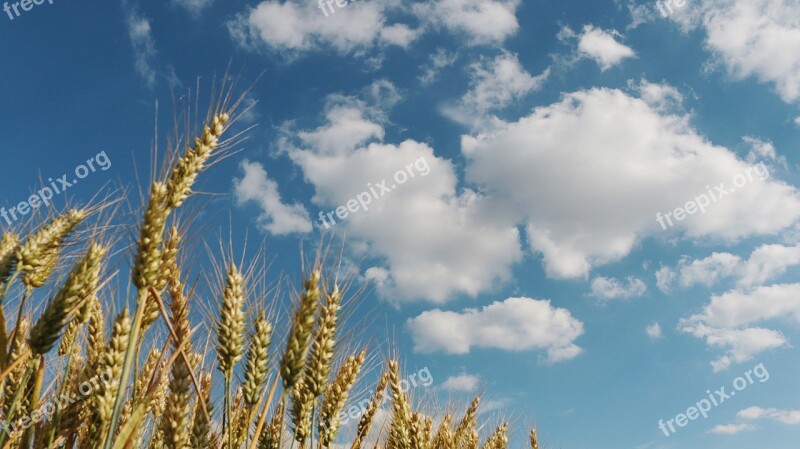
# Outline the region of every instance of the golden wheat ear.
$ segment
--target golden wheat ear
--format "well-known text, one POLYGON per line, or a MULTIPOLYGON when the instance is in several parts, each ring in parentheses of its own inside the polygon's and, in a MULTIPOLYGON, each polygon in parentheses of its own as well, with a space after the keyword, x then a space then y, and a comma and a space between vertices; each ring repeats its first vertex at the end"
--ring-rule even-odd
POLYGON ((382 374, 379 380, 372 398, 359 421, 357 428, 357 435, 350 449, 360 449, 364 440, 366 439, 368 435, 378 409, 380 406, 383 399, 390 375, 389 375, 388 371, 382 374))
POLYGON ((325 447, 329 447, 333 443, 337 436, 340 424, 340 413, 346 402, 351 390, 366 359, 366 351, 362 350, 359 354, 347 358, 337 374, 333 382, 327 389, 322 405, 320 413, 320 422, 318 428, 320 444, 325 447))
POLYGON ((256 320, 247 357, 245 372, 244 397, 246 402, 250 408, 256 406, 261 396, 261 393, 268 376, 269 358, 269 349, 271 342, 273 327, 266 317, 266 313, 262 310, 259 314, 256 320))
MULTIPOLYGON (((17 234, 11 232, 7 233, 4 233, 0 241, 0 288, 4 288, 6 283, 11 275, 16 261, 16 252, 20 243, 20 239, 17 234)), ((1 303, 2 298, 0 298, 1 303)))
POLYGON ((337 328, 338 314, 341 308, 342 293, 339 289, 338 285, 334 285, 331 291, 325 294, 326 302, 317 321, 317 329, 314 336, 307 363, 306 372, 306 379, 310 393, 315 399, 324 393, 328 382, 336 343, 335 337, 337 328))
POLYGON ((536 429, 532 429, 530 434, 530 438, 531 448, 534 449, 538 449, 538 437, 536 429))
POLYGON ((35 355, 44 355, 50 351, 60 336, 71 314, 75 313, 80 305, 96 292, 100 281, 100 272, 103 260, 109 248, 99 244, 92 244, 84 257, 72 271, 64 284, 55 296, 48 304, 30 332, 29 345, 35 355))
POLYGON ((213 403, 211 400, 212 378, 211 373, 207 373, 202 377, 201 392, 194 407, 192 429, 189 447, 193 449, 205 449, 212 447, 211 442, 213 434, 211 423, 204 415, 200 401, 205 403, 206 409, 209 414, 213 413, 213 403))
POLYGON ((87 216, 87 211, 80 209, 72 209, 58 216, 26 240, 19 248, 16 255, 17 263, 17 270, 23 274, 22 281, 26 288, 38 288, 43 286, 51 274, 57 263, 61 247, 67 237, 87 216))
POLYGON ((280 364, 280 373, 283 381, 284 391, 284 398, 291 391, 302 375, 310 345, 315 322, 315 315, 318 307, 320 296, 320 289, 319 284, 322 272, 316 267, 304 283, 304 289, 301 295, 299 307, 295 313, 289 334, 286 349, 280 364))

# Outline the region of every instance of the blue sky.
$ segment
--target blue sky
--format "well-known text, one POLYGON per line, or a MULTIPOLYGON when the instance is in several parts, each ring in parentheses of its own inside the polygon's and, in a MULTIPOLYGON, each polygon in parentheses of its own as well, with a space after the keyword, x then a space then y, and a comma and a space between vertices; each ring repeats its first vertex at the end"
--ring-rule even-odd
POLYGON ((365 333, 400 349, 410 373, 428 366, 434 381, 417 398, 464 401, 483 393, 489 419, 510 418, 516 425, 511 444, 524 445, 527 424, 537 426, 545 449, 730 448, 795 449, 800 438, 800 363, 794 343, 800 338, 800 159, 796 146, 800 131, 800 0, 688 0, 663 16, 653 1, 548 2, 507 0, 357 1, 342 7, 307 1, 201 0, 131 1, 46 0, 42 5, 0 15, 0 126, 3 132, 2 207, 11 208, 40 188, 38 180, 62 176, 104 151, 112 166, 93 172, 54 200, 56 205, 89 200, 107 185, 136 186, 138 174, 146 179, 155 120, 162 132, 171 128, 173 104, 200 81, 202 97, 230 62, 244 87, 263 75, 247 96, 253 107, 237 127, 256 125, 236 155, 215 165, 201 180, 203 223, 212 233, 223 233, 265 242, 272 273, 297 275, 301 242, 312 248, 321 237, 346 240, 345 261, 358 263, 358 280, 370 286, 353 321, 366 320, 365 333), (730 392, 736 379, 749 371, 755 382, 668 437, 658 428, 723 386, 730 392), (326 230, 318 217, 339 208, 349 216, 326 230), (370 193, 385 178, 389 194, 370 193), (656 217, 669 213, 673 226, 660 225, 656 217))

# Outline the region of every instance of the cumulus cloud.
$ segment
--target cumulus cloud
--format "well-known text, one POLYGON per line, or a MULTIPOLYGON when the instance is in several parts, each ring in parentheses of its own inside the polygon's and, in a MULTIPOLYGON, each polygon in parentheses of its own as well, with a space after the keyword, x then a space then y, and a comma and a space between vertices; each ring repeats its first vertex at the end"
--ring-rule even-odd
POLYGON ((462 151, 467 159, 467 179, 484 187, 498 201, 506 201, 525 225, 531 249, 542 254, 547 275, 558 278, 586 277, 592 267, 622 259, 643 237, 679 233, 693 239, 735 240, 747 236, 775 234, 793 225, 800 217, 800 195, 794 187, 773 178, 754 180, 728 197, 719 199, 702 214, 689 215, 666 232, 654 219, 658 213, 671 210, 708 191, 708 186, 730 181, 737 175, 755 168, 731 151, 707 141, 689 125, 688 117, 665 112, 621 90, 596 88, 567 94, 558 102, 535 109, 530 115, 476 135, 462 137, 462 151))
POLYGON ((754 356, 765 351, 785 346, 789 342, 780 332, 769 329, 753 327, 741 329, 709 327, 701 323, 696 323, 689 320, 682 320, 679 325, 679 329, 696 337, 704 340, 709 347, 725 350, 725 354, 710 362, 713 371, 718 372, 726 370, 732 365, 752 360, 754 356))
POLYGON ((302 204, 287 205, 282 202, 276 182, 268 177, 266 170, 258 163, 245 161, 240 165, 244 172, 243 178, 235 180, 235 194, 238 204, 242 205, 250 201, 255 202, 260 206, 262 212, 258 220, 259 225, 269 233, 276 235, 311 232, 312 226, 308 212, 302 204))
POLYGON ((449 377, 442 383, 441 387, 445 390, 459 392, 474 392, 477 388, 480 380, 478 376, 467 374, 463 374, 449 377))
POLYGON ((243 47, 253 49, 265 47, 269 50, 294 56, 312 51, 331 50, 341 54, 363 55, 390 46, 409 48, 426 30, 441 29, 458 36, 466 36, 466 45, 499 44, 516 32, 519 27, 515 14, 519 0, 438 0, 430 2, 414 3, 401 0, 392 0, 376 2, 362 1, 350 1, 343 7, 325 2, 321 6, 316 2, 301 2, 297 0, 265 0, 238 15, 227 23, 232 38, 243 47), (420 24, 416 28, 403 20, 410 20, 420 24))
POLYGON ((654 323, 646 327, 646 335, 652 339, 658 339, 662 337, 662 330, 659 324, 660 323, 654 323))
POLYGON ((575 340, 583 333, 583 323, 572 316, 569 310, 553 307, 549 300, 538 300, 530 298, 518 297, 495 302, 480 309, 467 309, 461 312, 451 312, 439 310, 427 311, 408 321, 408 326, 412 334, 415 351, 429 353, 439 351, 452 354, 467 354, 473 347, 494 348, 510 351, 522 351, 542 349, 547 351, 547 361, 554 362, 571 359, 580 354, 582 350, 575 344, 575 340))
POLYGON ((677 10, 670 17, 682 25, 685 29, 702 28, 706 33, 705 43, 719 64, 723 66, 732 77, 739 79, 754 77, 761 82, 772 84, 780 97, 787 102, 793 102, 800 98, 800 52, 795 51, 800 44, 800 3, 794 0, 753 0, 745 1, 723 0, 706 0, 696 7, 677 10))
POLYGON ((617 279, 598 276, 591 281, 591 295, 597 297, 604 299, 628 299, 634 297, 642 296, 647 290, 646 284, 640 279, 636 278, 630 276, 626 278, 624 283, 617 279))
POLYGON ((738 286, 745 287, 761 285, 782 275, 792 266, 800 265, 800 245, 788 246, 777 244, 765 244, 754 249, 747 260, 743 260, 738 256, 728 253, 714 253, 706 258, 694 260, 687 257, 682 258, 675 268, 663 267, 656 273, 658 287, 663 291, 667 292, 676 284, 683 288, 687 288, 699 284, 705 285, 709 287, 715 285, 723 280, 733 278, 738 286))
MULTIPOLYGON (((728 149, 710 143, 689 125, 689 117, 664 109, 664 99, 676 96, 667 86, 639 83, 640 98, 618 89, 591 89, 566 94, 558 102, 543 106, 513 123, 498 121, 494 127, 462 137, 462 151, 466 161, 466 183, 462 183, 454 162, 437 156, 432 147, 419 141, 384 142, 385 109, 400 100, 400 93, 386 81, 365 90, 360 97, 330 96, 322 125, 304 130, 286 124, 279 147, 296 163, 314 189, 313 203, 325 212, 336 208, 417 160, 425 160, 431 175, 417 177, 336 226, 347 233, 359 255, 373 260, 366 273, 383 296, 397 300, 415 298, 443 302, 457 294, 476 296, 509 279, 511 267, 523 258, 518 228, 526 229, 526 243, 541 256, 547 275, 553 278, 587 278, 592 268, 623 259, 643 238, 664 236, 727 242, 754 236, 774 235, 797 224, 800 213, 800 195, 795 188, 773 177, 758 179, 708 207, 705 214, 690 215, 665 231, 654 217, 706 192, 710 187, 755 168, 728 149)), ((680 276, 668 267, 659 271, 658 288, 666 288, 680 276)), ((748 275, 752 284, 775 275, 780 268, 768 267, 748 275)), ((477 82, 468 99, 488 98, 477 82)), ((503 55, 505 62, 519 63, 514 56, 503 55)))
POLYGON ((756 322, 778 318, 788 319, 800 323, 800 284, 779 284, 768 286, 762 286, 749 291, 733 290, 717 296, 712 296, 711 302, 703 308, 702 313, 692 316, 691 321, 701 321, 709 325, 717 327, 737 327, 756 322))
POLYGON ((715 372, 727 369, 731 364, 748 361, 761 352, 785 346, 788 342, 781 332, 770 329, 752 326, 756 323, 782 321, 800 323, 800 284, 780 284, 758 287, 748 291, 733 290, 717 296, 712 296, 711 302, 704 307, 701 312, 680 320, 678 327, 682 331, 705 340, 708 346, 725 350, 725 354, 712 362, 715 372))
POLYGON ((682 106, 683 100, 683 94, 675 87, 665 83, 653 83, 643 79, 636 82, 629 80, 628 83, 629 88, 638 92, 640 98, 646 103, 655 109, 661 111, 677 110, 682 106))
POLYGON ((542 74, 534 76, 527 72, 520 63, 516 55, 506 52, 491 60, 484 59, 471 65, 471 88, 461 99, 457 104, 444 109, 445 115, 462 123, 478 126, 487 119, 486 114, 490 111, 501 109, 509 105, 513 102, 540 88, 549 75, 550 69, 545 70, 542 74))
POLYGON ((503 1, 491 0, 432 0, 434 1, 414 3, 413 10, 419 19, 430 26, 446 29, 450 32, 467 36, 469 44, 499 44, 518 30, 519 26, 515 13, 520 0, 507 0, 503 1))
POLYGON ((741 260, 738 256, 728 253, 715 253, 703 259, 693 260, 687 257, 682 258, 675 269, 663 267, 656 273, 657 285, 662 291, 667 292, 671 290, 673 284, 677 283, 685 289, 699 283, 710 287, 723 279, 734 275, 740 267, 741 260))
MULTIPOLYGON (((770 420, 778 422, 787 425, 800 425, 800 410, 785 410, 773 408, 765 408, 754 406, 739 411, 736 415, 738 420, 745 421, 770 420)), ((755 430, 756 426, 747 422, 741 422, 724 425, 715 426, 711 431, 713 433, 733 435, 745 431, 755 430)))
POLYGON ((301 2, 294 0, 282 1, 269 0, 263 1, 253 8, 238 15, 227 24, 233 38, 241 45, 248 48, 258 48, 263 46, 273 51, 294 54, 317 50, 332 50, 342 54, 361 53, 386 45, 406 47, 416 39, 419 32, 402 23, 390 23, 387 16, 390 11, 400 6, 398 2, 374 2, 360 1, 347 4, 346 11, 335 12, 339 8, 334 5, 334 11, 326 17, 315 2, 301 2))
POLYGON ((587 58, 596 62, 600 67, 603 72, 614 66, 620 63, 625 59, 631 58, 636 56, 635 52, 629 47, 617 41, 621 37, 620 33, 615 30, 603 30, 590 25, 585 25, 581 34, 577 34, 568 27, 563 27, 559 33, 559 39, 563 41, 572 40, 577 40, 577 54, 578 58, 587 58))
POLYGON ((770 419, 787 425, 800 425, 800 410, 784 410, 773 408, 763 408, 755 406, 741 410, 737 414, 737 418, 748 420, 770 419))
POLYGON ((325 124, 310 130, 287 130, 282 148, 298 166, 316 192, 312 200, 323 212, 342 206, 358 195, 386 180, 392 192, 372 201, 368 208, 335 225, 335 229, 345 231, 352 248, 376 263, 364 273, 384 297, 397 301, 416 299, 444 302, 456 294, 477 295, 510 278, 510 269, 523 255, 515 223, 499 218, 505 213, 484 195, 470 189, 459 189, 456 168, 451 161, 437 156, 430 145, 412 140, 395 143, 383 143, 384 130, 379 113, 375 112, 374 100, 332 96, 327 107, 325 124), (401 185, 395 183, 395 174, 410 167, 417 175, 401 185), (424 176, 416 168, 427 169, 424 176))

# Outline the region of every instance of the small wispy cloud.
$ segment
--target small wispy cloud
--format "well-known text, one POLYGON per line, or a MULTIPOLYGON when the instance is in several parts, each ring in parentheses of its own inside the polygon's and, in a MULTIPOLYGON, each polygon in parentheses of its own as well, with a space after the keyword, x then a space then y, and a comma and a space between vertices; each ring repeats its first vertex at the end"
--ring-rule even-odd
POLYGON ((614 278, 609 278, 601 276, 596 276, 591 283, 591 291, 590 295, 606 300, 615 299, 627 299, 642 296, 647 290, 646 284, 640 279, 630 276, 626 277, 624 282, 614 278))
POLYGON ((150 20, 139 12, 136 8, 129 8, 127 14, 127 24, 128 34, 134 53, 136 71, 145 81, 149 87, 154 87, 156 80, 156 71, 153 65, 153 61, 157 53, 150 20))
POLYGON ((714 427, 710 430, 710 433, 732 435, 745 431, 755 430, 755 427, 749 424, 745 423, 738 424, 734 424, 718 425, 714 427))
POLYGON ((442 384, 441 387, 445 390, 459 392, 474 392, 477 388, 480 380, 478 376, 464 373, 460 375, 448 377, 442 384))
POLYGON ((186 9, 191 15, 195 17, 199 16, 202 12, 204 10, 212 4, 214 0, 172 0, 173 3, 182 7, 186 9))
POLYGON ((654 323, 651 325, 646 327, 646 335, 652 339, 659 339, 663 336, 661 327, 660 327, 659 323, 654 323))

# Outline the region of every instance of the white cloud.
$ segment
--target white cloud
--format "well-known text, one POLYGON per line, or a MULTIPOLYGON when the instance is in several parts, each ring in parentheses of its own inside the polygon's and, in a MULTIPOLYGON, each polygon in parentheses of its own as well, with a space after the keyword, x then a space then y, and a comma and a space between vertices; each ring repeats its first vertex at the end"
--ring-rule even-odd
POLYGON ((384 132, 380 117, 368 101, 345 97, 332 97, 327 107, 326 124, 309 131, 287 130, 282 146, 316 191, 312 201, 325 212, 338 207, 385 179, 391 184, 395 172, 415 163, 425 162, 429 175, 415 177, 369 205, 369 209, 336 224, 335 229, 345 231, 352 248, 360 250, 359 257, 371 257, 376 262, 366 273, 384 297, 397 301, 416 299, 444 302, 456 294, 477 295, 510 278, 512 265, 523 258, 519 235, 514 223, 502 218, 504 212, 485 196, 469 189, 459 190, 456 169, 451 161, 437 156, 429 145, 411 139, 396 144, 382 143, 384 132))
POLYGON ((794 102, 800 98, 800 52, 795 51, 800 45, 800 4, 795 0, 752 0, 744 1, 722 0, 706 0, 694 8, 685 8, 671 17, 683 25, 685 29, 700 26, 706 31, 706 46, 733 77, 739 79, 754 77, 761 82, 772 84, 782 99, 787 102, 794 102))
POLYGON ((800 195, 794 187, 774 179, 756 180, 734 193, 735 198, 721 198, 703 214, 691 215, 666 232, 655 221, 656 214, 671 210, 706 192, 707 186, 727 182, 752 167, 727 149, 710 143, 689 126, 688 117, 670 114, 655 108, 640 99, 616 89, 591 89, 568 94, 559 102, 535 109, 530 115, 476 135, 462 137, 462 150, 467 160, 467 180, 482 186, 498 201, 505 201, 527 227, 529 243, 534 251, 542 253, 547 275, 559 278, 586 277, 592 267, 622 259, 643 237, 677 233, 696 239, 735 240, 746 236, 775 234, 793 225, 800 217, 800 195))
POLYGON ((462 392, 474 392, 477 388, 480 380, 478 376, 467 374, 460 374, 462 375, 448 377, 442 384, 441 386, 444 390, 462 392))
POLYGON ((418 31, 410 29, 407 25, 398 23, 388 23, 387 15, 389 11, 398 7, 398 2, 374 2, 360 1, 347 4, 342 10, 334 4, 334 11, 326 17, 315 2, 302 2, 291 0, 283 2, 266 0, 227 23, 232 36, 240 45, 250 48, 265 46, 274 51, 294 54, 323 49, 331 49, 341 54, 360 53, 385 45, 394 45, 406 48, 418 35, 418 31))
POLYGON ((419 19, 428 25, 440 28, 444 28, 453 33, 466 35, 470 44, 499 44, 518 30, 519 26, 515 13, 520 0, 434 0, 427 2, 414 3, 413 9, 419 19))
POLYGON ((304 233, 312 231, 312 226, 307 210, 300 204, 286 205, 281 200, 277 184, 274 180, 269 179, 268 175, 261 164, 252 162, 244 161, 241 165, 244 172, 244 177, 235 181, 235 193, 238 204, 242 205, 250 201, 257 202, 263 211, 258 220, 259 225, 268 232, 277 235, 293 233, 304 233))
POLYGON ((711 363, 715 371, 727 369, 731 364, 748 361, 761 352, 785 346, 789 342, 779 331, 758 327, 750 327, 756 323, 778 321, 800 323, 800 284, 779 284, 758 287, 748 291, 733 290, 718 296, 712 296, 711 302, 699 313, 680 320, 678 327, 682 331, 705 340, 708 346, 724 349, 725 354, 711 363))
MULTIPOLYGON (((625 28, 634 29, 641 25, 652 21, 657 17, 656 10, 653 5, 645 3, 641 4, 637 4, 637 2, 633 0, 628 0, 626 6, 631 18, 631 23, 625 28)), ((622 0, 615 0, 615 2, 620 8, 622 0)))
POLYGON ((656 273, 657 285, 663 292, 669 292, 676 281, 683 288, 687 288, 697 284, 711 286, 723 279, 734 275, 740 268, 741 260, 738 256, 728 253, 715 253, 703 259, 693 260, 687 257, 682 258, 675 269, 663 267, 656 273))
POLYGON ((439 310, 427 311, 407 322, 414 341, 414 350, 418 352, 432 352, 441 351, 452 354, 467 354, 473 347, 494 348, 510 351, 524 351, 536 349, 547 349, 547 361, 554 362, 571 359, 580 354, 581 350, 574 342, 583 332, 583 324, 572 316, 568 310, 553 307, 549 300, 539 300, 520 297, 498 301, 481 309, 467 309, 462 312, 450 312, 439 310))
POLYGON ((717 296, 712 296, 710 303, 704 307, 702 313, 692 316, 689 321, 702 322, 714 327, 738 327, 757 322, 779 318, 800 322, 800 284, 779 284, 775 285, 758 287, 750 291, 733 290, 717 296))
POLYGON ((149 87, 154 87, 156 80, 156 71, 153 65, 153 61, 157 53, 149 19, 142 15, 134 9, 128 12, 127 23, 128 35, 133 49, 135 60, 135 67, 137 72, 146 82, 149 87))
POLYGON ((750 420, 769 419, 788 425, 800 425, 800 410, 784 410, 773 408, 764 409, 764 408, 754 406, 746 409, 744 409, 737 413, 737 417, 741 419, 750 420))
POLYGON ((626 278, 624 283, 617 279, 598 276, 591 281, 591 295, 604 299, 626 299, 641 296, 646 292, 647 288, 645 283, 641 280, 630 276, 626 278))
POLYGON ((656 282, 658 289, 666 293, 670 291, 672 285, 677 278, 675 271, 668 267, 662 267, 655 273, 656 278, 656 282))
POLYGON ((662 337, 662 330, 659 324, 660 323, 654 323, 651 325, 647 326, 646 331, 647 336, 651 338, 652 339, 658 339, 662 337))
POLYGON ((794 119, 794 123, 798 126, 800 126, 800 116, 799 116, 794 119))
POLYGON ((433 83, 438 77, 441 70, 454 64, 458 58, 458 54, 455 52, 450 52, 443 48, 437 48, 436 52, 430 55, 428 64, 422 67, 423 73, 418 78, 420 82, 423 86, 433 83))
POLYGON ((778 155, 777 151, 771 141, 765 140, 750 136, 743 137, 743 141, 751 146, 751 150, 747 154, 746 159, 748 162, 753 163, 760 161, 775 161, 784 168, 788 168, 786 157, 778 155))
POLYGON ((506 52, 491 60, 484 59, 471 65, 471 88, 462 98, 458 104, 445 108, 444 114, 457 121, 467 124, 479 125, 489 111, 501 109, 509 105, 513 102, 540 88, 549 75, 550 69, 545 70, 541 75, 533 76, 522 67, 516 55, 506 52))
POLYGON ((212 4, 214 0, 171 0, 176 4, 183 7, 195 17, 199 15, 203 10, 212 4))
POLYGON ((758 328, 733 329, 729 328, 715 328, 689 321, 682 320, 679 325, 679 329, 684 332, 689 333, 698 338, 704 339, 708 347, 724 349, 726 353, 710 363, 714 373, 726 370, 732 365, 752 360, 754 356, 765 351, 778 348, 784 346, 788 343, 785 337, 779 332, 770 329, 758 328))
POLYGON ((559 33, 560 40, 577 39, 577 50, 579 57, 584 57, 594 60, 600 67, 603 72, 614 66, 620 63, 625 59, 635 57, 635 52, 629 47, 616 40, 621 37, 620 33, 615 30, 603 30, 590 25, 585 25, 582 33, 578 35, 568 27, 563 27, 559 33))
POLYGON ((328 108, 325 115, 329 125, 310 131, 298 131, 298 136, 304 145, 315 148, 322 154, 342 154, 352 149, 357 145, 375 139, 382 139, 384 135, 383 127, 366 117, 364 109, 358 104, 341 103, 333 102, 328 108))
MULTIPOLYGON (((401 0, 392 0, 376 2, 364 1, 350 1, 343 7, 312 2, 265 0, 237 16, 228 22, 228 28, 231 35, 241 46, 252 49, 263 47, 293 57, 309 51, 332 50, 341 54, 365 55, 369 51, 379 50, 387 46, 409 47, 426 31, 432 29, 443 29, 458 36, 466 35, 468 45, 487 44, 499 44, 516 32, 519 27, 515 14, 519 0, 437 0, 432 2, 414 3, 401 0), (395 21, 389 17, 402 17, 410 15, 420 24, 416 29, 409 24, 395 21)), ((371 59, 374 63, 382 58, 378 56, 371 59)))
POLYGON ((663 83, 652 83, 643 79, 638 82, 629 79, 628 83, 629 87, 639 93, 639 97, 649 105, 655 109, 661 111, 667 111, 681 107, 683 102, 683 95, 676 87, 663 83))
POLYGON ((735 278, 737 286, 746 287, 761 285, 784 274, 789 267, 800 265, 800 245, 789 247, 778 244, 765 244, 754 249, 747 260, 743 260, 738 256, 728 253, 715 253, 703 259, 693 260, 686 257, 682 258, 675 269, 664 267, 656 273, 659 288, 667 293, 675 283, 685 288, 700 284, 710 287, 725 279, 735 278))
POLYGON ((755 427, 749 424, 743 423, 738 424, 717 425, 710 430, 711 433, 720 434, 732 435, 737 434, 743 431, 755 430, 755 427))

